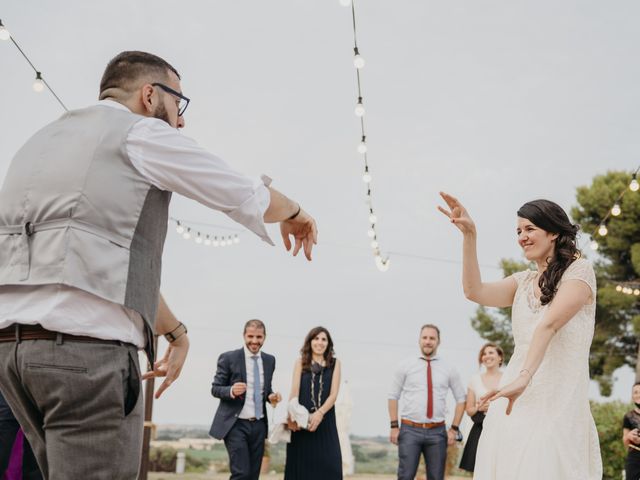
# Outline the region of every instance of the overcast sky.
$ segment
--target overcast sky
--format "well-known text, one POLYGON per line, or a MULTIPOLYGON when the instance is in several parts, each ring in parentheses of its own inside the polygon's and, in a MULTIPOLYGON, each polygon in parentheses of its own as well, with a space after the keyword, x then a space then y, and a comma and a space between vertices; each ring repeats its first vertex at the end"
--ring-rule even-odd
MULTIPOLYGON (((121 50, 146 50, 162 56, 180 70, 184 94, 192 98, 183 132, 249 175, 269 174, 274 186, 300 202, 319 222, 320 240, 311 263, 284 253, 276 226, 269 228, 278 247, 270 247, 248 232, 241 232, 239 246, 213 249, 182 240, 171 225, 164 254, 163 292, 171 307, 189 329, 192 347, 182 378, 155 405, 155 422, 209 424, 216 408, 209 389, 219 353, 242 346, 242 326, 248 318, 262 318, 268 326, 265 350, 277 356, 275 386, 288 396, 291 369, 306 332, 320 324, 330 329, 355 404, 351 431, 363 435, 387 433, 386 395, 393 369, 401 359, 416 354, 419 325, 430 322, 442 328, 442 354, 457 366, 465 383, 477 369, 477 352, 483 342, 469 324, 476 306, 463 298, 460 281, 461 235, 436 210, 439 189, 456 194, 470 210, 479 228, 479 253, 484 279, 498 279, 500 257, 522 258, 515 236, 515 212, 523 202, 545 196, 568 209, 575 204, 575 189, 610 169, 629 171, 637 166, 640 147, 640 31, 637 27, 640 4, 631 0, 615 2, 539 0, 535 2, 475 1, 360 0, 357 5, 359 45, 366 62, 362 75, 372 184, 381 248, 391 253, 391 268, 383 274, 377 270, 370 251, 361 158, 356 152, 360 126, 353 113, 356 91, 350 11, 335 0, 124 1, 94 2, 71 0, 60 2, 4 0, 0 17, 49 83, 71 109, 94 103, 105 64, 121 50)), ((51 94, 32 92, 33 71, 10 42, 0 42, 0 179, 4 176, 13 155, 31 134, 63 113, 51 94)), ((227 233, 238 226, 221 214, 174 195, 171 216, 221 226, 202 229, 211 234, 227 233)), ((621 371, 613 396, 628 400, 633 375, 621 371)))

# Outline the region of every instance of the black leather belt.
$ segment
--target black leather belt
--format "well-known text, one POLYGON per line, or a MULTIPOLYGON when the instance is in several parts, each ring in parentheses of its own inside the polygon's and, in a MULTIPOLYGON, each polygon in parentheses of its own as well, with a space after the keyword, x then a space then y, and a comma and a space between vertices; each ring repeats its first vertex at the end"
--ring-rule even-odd
POLYGON ((0 329, 0 342, 19 342, 25 340, 55 340, 79 342, 107 344, 121 345, 125 343, 117 340, 105 340, 92 337, 66 334, 48 330, 38 324, 32 325, 13 324, 8 327, 0 329))

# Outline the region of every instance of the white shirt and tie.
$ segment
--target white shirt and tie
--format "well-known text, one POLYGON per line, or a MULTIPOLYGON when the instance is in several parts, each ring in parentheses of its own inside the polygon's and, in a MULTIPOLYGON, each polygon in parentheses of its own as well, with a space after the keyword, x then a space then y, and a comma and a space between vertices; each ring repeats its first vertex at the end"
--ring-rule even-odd
POLYGON ((466 391, 457 371, 438 355, 431 357, 432 389, 433 393, 433 413, 431 417, 427 417, 428 395, 428 381, 427 370, 428 364, 426 357, 420 355, 406 360, 400 364, 394 375, 388 399, 400 400, 400 418, 409 420, 416 423, 436 423, 445 421, 446 411, 446 398, 448 390, 451 389, 456 402, 460 403, 466 400, 466 391))
POLYGON ((238 418, 243 419, 258 419, 263 416, 262 409, 262 400, 264 393, 264 368, 261 353, 253 354, 246 346, 243 348, 244 352, 247 379, 246 380, 247 389, 245 393, 245 402, 243 407, 239 414, 238 418), (258 382, 258 392, 256 389, 256 377, 255 373, 256 367, 256 362, 259 371, 258 382), (259 404, 256 406, 256 399, 259 399, 259 404))

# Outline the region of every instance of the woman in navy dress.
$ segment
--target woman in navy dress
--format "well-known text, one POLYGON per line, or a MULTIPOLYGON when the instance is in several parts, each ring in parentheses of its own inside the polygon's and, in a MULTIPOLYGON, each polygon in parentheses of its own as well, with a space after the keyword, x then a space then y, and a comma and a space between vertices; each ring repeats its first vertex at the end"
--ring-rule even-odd
POLYGON ((287 451, 284 480, 342 480, 342 460, 334 407, 338 394, 340 382, 340 362, 334 357, 333 342, 328 331, 322 327, 316 327, 308 333, 301 351, 301 357, 295 363, 290 399, 297 398, 300 404, 310 412, 309 424, 301 427, 289 419, 289 427, 292 431, 291 441, 287 446, 287 451))

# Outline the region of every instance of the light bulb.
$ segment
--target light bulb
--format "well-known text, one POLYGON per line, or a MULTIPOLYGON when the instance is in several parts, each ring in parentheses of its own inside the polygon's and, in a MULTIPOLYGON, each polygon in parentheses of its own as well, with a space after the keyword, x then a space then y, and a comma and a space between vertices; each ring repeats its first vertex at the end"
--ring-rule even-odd
POLYGON ((0 20, 0 40, 6 41, 7 39, 8 41, 11 36, 10 33, 4 26, 0 20))
POLYGON ((619 292, 620 292, 624 289, 623 288, 621 285, 617 285, 616 287, 616 291, 619 292))
POLYGON ((220 244, 217 238, 218 237, 214 237, 214 239, 212 243, 212 244, 214 247, 218 247, 220 244))
POLYGON ((372 228, 367 231, 367 235, 371 238, 374 238, 376 234, 375 235, 375 230, 372 228))
POLYGON ((637 296, 639 296, 640 294, 640 289, 634 289, 633 294, 637 296))
POLYGON ((367 146, 365 141, 362 141, 358 144, 357 149, 358 153, 363 154, 367 152, 367 146))
POLYGON ((204 244, 207 246, 211 246, 212 242, 209 236, 210 235, 207 235, 204 241, 204 244))
POLYGON ((365 60, 360 54, 356 54, 354 57, 353 61, 355 68, 360 69, 364 67, 365 65, 365 60))
POLYGON ((596 240, 592 241, 590 245, 591 249, 595 251, 598 250, 599 246, 597 242, 595 241, 596 240))
POLYGON ((339 0, 340 5, 344 7, 347 7, 351 5, 351 0, 339 0))
POLYGON ((611 210, 611 214, 614 216, 619 216, 621 213, 621 208, 619 204, 617 202, 612 208, 611 210))
POLYGON ((185 240, 189 240, 191 237, 190 229, 189 227, 185 233, 184 231, 183 237, 185 240))
POLYGON ((381 257, 383 256, 377 255, 376 254, 375 260, 377 268, 382 272, 386 272, 389 268, 390 264, 390 260, 388 257, 386 260, 381 257))
POLYGON ((640 183, 639 183, 634 174, 634 176, 631 181, 629 187, 631 191, 638 191, 640 188, 640 183))
POLYGON ((375 240, 374 239, 371 243, 371 248, 376 249, 377 249, 379 245, 377 241, 375 240))
POLYGON ((624 288, 623 291, 624 293, 628 294, 632 293, 632 290, 629 288, 624 288))
POLYGON ((367 184, 371 182, 372 181, 372 177, 371 176, 368 172, 364 174, 362 178, 363 182, 367 183, 367 184))
POLYGON ((606 225, 601 225, 598 230, 599 235, 604 236, 606 236, 608 232, 606 225))
POLYGON ((185 230, 183 226, 179 223, 177 224, 176 230, 178 234, 183 234, 185 230))
POLYGON ((358 100, 357 104, 354 111, 356 116, 361 117, 365 114, 365 110, 364 106, 362 102, 362 97, 359 97, 358 100))
POLYGON ((36 78, 32 86, 33 90, 38 93, 42 92, 44 90, 45 86, 41 76, 41 72, 36 72, 36 78))
POLYGON ((198 233, 196 237, 195 242, 198 244, 202 244, 203 240, 199 232, 198 233))
POLYGON ((233 240, 235 244, 239 244, 240 242, 239 236, 237 235, 235 235, 234 240, 233 240))
POLYGON ((366 205, 370 207, 372 203, 372 199, 371 197, 370 190, 369 190, 366 195, 364 200, 366 205))
POLYGON ((370 223, 373 224, 377 223, 377 217, 374 213, 370 214, 369 219, 370 223))

